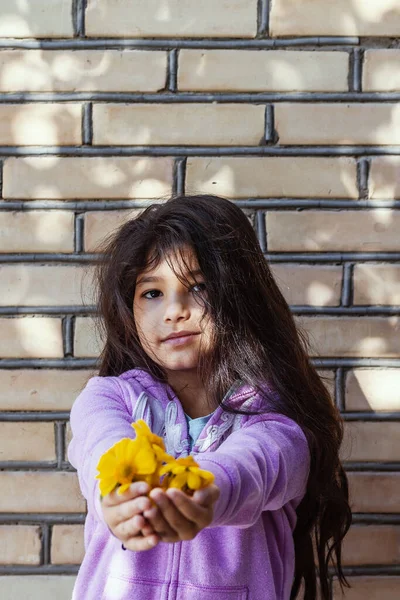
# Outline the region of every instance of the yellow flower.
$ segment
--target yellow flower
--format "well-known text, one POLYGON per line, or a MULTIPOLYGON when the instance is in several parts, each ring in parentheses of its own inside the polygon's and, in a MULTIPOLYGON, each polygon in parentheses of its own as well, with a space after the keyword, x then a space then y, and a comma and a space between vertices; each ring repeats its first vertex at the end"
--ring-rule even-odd
POLYGON ((139 419, 138 421, 131 424, 136 433, 137 437, 146 437, 149 441, 152 446, 157 446, 161 448, 161 449, 165 451, 165 447, 164 442, 162 438, 153 433, 147 424, 143 419, 139 419))
POLYGON ((211 472, 201 469, 194 459, 190 454, 188 457, 182 457, 168 463, 160 469, 160 475, 165 475, 162 484, 164 489, 171 488, 178 488, 190 495, 194 493, 194 491, 207 486, 213 482, 215 477, 211 472))
POLYGON ((118 486, 118 493, 121 494, 127 490, 133 481, 148 481, 155 472, 158 471, 158 462, 155 454, 149 442, 146 438, 142 438, 133 440, 129 438, 123 438, 102 455, 97 466, 99 473, 95 478, 101 480, 99 485, 101 494, 104 497, 118 486))
POLYGON ((149 442, 158 462, 157 468, 153 474, 143 478, 148 483, 150 487, 159 487, 160 483, 160 470, 164 462, 170 462, 174 460, 174 458, 166 453, 163 439, 152 432, 148 425, 143 419, 139 419, 138 421, 131 424, 136 433, 137 439, 145 439, 149 442))

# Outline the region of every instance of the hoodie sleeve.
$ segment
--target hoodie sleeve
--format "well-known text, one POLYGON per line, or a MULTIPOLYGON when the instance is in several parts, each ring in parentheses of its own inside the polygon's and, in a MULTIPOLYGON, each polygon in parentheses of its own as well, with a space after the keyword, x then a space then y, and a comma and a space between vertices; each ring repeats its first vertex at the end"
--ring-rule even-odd
POLYGON ((70 462, 77 470, 81 490, 88 503, 88 510, 104 523, 100 502, 100 495, 98 481, 95 477, 97 473, 97 464, 102 454, 122 438, 126 437, 135 438, 135 433, 131 426, 132 419, 130 411, 125 401, 123 390, 117 378, 111 377, 93 377, 75 401, 71 411, 70 421, 73 437, 68 447, 68 458, 70 462))
POLYGON ((255 421, 250 419, 243 427, 230 435, 215 452, 197 454, 195 458, 201 467, 212 472, 215 476, 215 483, 220 489, 220 496, 216 504, 212 527, 223 526, 250 527, 258 520, 263 511, 279 509, 292 500, 299 502, 305 493, 309 470, 310 457, 307 440, 301 428, 292 420, 282 415, 270 414, 267 419, 255 421))

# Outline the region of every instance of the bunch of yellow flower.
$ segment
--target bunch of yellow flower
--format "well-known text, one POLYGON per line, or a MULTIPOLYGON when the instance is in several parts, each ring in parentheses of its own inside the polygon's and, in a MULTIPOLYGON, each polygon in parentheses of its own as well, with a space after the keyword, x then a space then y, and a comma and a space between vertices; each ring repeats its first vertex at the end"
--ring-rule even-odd
POLYGON ((208 471, 201 469, 192 456, 184 457, 176 459, 172 456, 166 453, 163 439, 152 432, 144 420, 141 419, 132 425, 136 433, 136 439, 124 438, 115 444, 102 455, 97 466, 100 492, 103 497, 117 488, 118 494, 123 494, 133 482, 144 481, 149 484, 150 488, 160 487, 164 489, 173 488, 179 488, 190 496, 197 490, 205 487, 214 481, 214 475, 208 471))

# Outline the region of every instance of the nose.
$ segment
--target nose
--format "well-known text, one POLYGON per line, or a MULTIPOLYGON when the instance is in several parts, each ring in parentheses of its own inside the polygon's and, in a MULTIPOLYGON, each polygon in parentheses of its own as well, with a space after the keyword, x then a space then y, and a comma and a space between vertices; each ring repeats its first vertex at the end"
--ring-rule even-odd
POLYGON ((167 301, 165 308, 164 321, 169 322, 177 322, 181 320, 187 320, 190 316, 190 308, 187 300, 184 295, 180 295, 176 294, 167 301))

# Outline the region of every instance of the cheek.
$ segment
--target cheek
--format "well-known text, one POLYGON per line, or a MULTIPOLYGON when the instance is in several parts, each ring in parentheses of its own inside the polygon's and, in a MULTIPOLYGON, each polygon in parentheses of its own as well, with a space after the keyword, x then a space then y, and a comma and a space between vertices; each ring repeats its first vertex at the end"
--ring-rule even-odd
POLYGON ((144 311, 138 303, 134 302, 133 307, 133 315, 134 321, 138 334, 140 341, 146 331, 146 319, 144 311))
POLYGON ((154 338, 156 334, 157 329, 156 324, 156 320, 154 319, 154 315, 147 310, 139 303, 134 302, 133 307, 133 316, 134 320, 140 343, 141 343, 142 347, 147 348, 154 344, 154 338))

